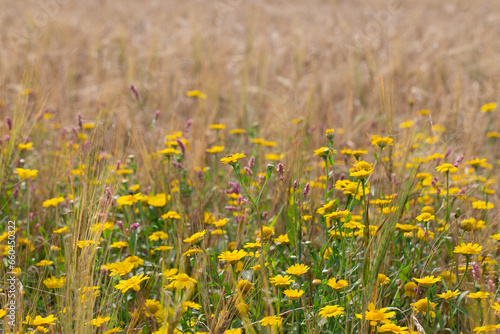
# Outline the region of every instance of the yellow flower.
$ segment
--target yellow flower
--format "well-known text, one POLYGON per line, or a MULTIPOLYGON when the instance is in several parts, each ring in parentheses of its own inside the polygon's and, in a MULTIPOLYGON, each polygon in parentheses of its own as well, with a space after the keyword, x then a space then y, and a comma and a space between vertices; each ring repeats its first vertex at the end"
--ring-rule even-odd
POLYGON ((414 124, 414 122, 410 120, 407 121, 399 124, 399 128, 409 128, 413 126, 414 124))
POLYGON ((430 110, 419 110, 417 113, 420 115, 428 115, 430 114, 430 110))
POLYGON ((42 282, 47 288, 52 289, 57 289, 61 288, 64 284, 66 279, 65 277, 55 278, 56 277, 51 277, 46 279, 42 282))
POLYGON ((307 272, 310 268, 310 267, 303 264, 295 264, 291 266, 286 270, 287 273, 292 275, 299 276, 307 272))
POLYGON ((445 163, 441 165, 436 167, 436 171, 442 173, 448 172, 451 173, 456 173, 458 170, 458 168, 449 163, 445 163))
POLYGON ((177 212, 173 211, 168 211, 168 212, 160 217, 163 219, 181 219, 182 217, 177 212))
POLYGON ((229 133, 232 134, 239 134, 246 133, 246 130, 242 129, 233 129, 232 131, 231 129, 229 133))
POLYGON ((433 311, 437 303, 430 302, 427 298, 423 298, 425 299, 421 299, 414 303, 410 304, 410 305, 414 307, 414 311, 415 311, 424 315, 430 314, 432 318, 433 317, 437 316, 436 315, 433 311))
MULTIPOLYGON (((376 326, 379 322, 381 322, 385 324, 390 323, 390 322, 389 318, 393 317, 395 314, 395 312, 390 312, 386 313, 387 309, 386 308, 382 308, 378 310, 375 307, 374 303, 370 302, 365 313, 365 320, 366 320, 370 321, 370 325, 372 326, 376 326)), ((361 314, 354 314, 357 318, 361 319, 363 318, 361 314)))
POLYGON ((58 198, 54 198, 44 201, 43 203, 43 207, 57 206, 58 204, 65 201, 65 198, 63 197, 56 197, 58 198))
POLYGON ((482 249, 482 246, 475 244, 470 243, 468 244, 463 243, 458 246, 455 247, 454 252, 455 253, 466 255, 475 255, 480 253, 482 249))
POLYGON ((108 317, 98 316, 98 317, 90 321, 90 323, 94 326, 99 327, 104 323, 110 320, 110 317, 108 317))
POLYGON ((170 155, 179 154, 182 152, 173 148, 166 148, 164 149, 159 151, 156 153, 163 154, 164 154, 168 156, 170 155))
POLYGON ((236 250, 232 251, 227 251, 218 256, 220 262, 221 261, 226 261, 232 264, 237 262, 243 258, 248 254, 246 251, 242 250, 236 250))
POLYGON ((427 287, 426 288, 431 286, 437 282, 441 281, 441 277, 439 276, 435 278, 433 277, 435 276, 427 276, 423 278, 414 278, 415 281, 425 287, 427 287))
POLYGON ((484 325, 486 326, 475 327, 473 330, 474 332, 483 333, 483 332, 488 333, 495 333, 498 331, 496 330, 500 328, 500 325, 484 325))
POLYGON ((491 294, 486 292, 480 291, 479 291, 475 293, 470 293, 466 296, 469 298, 476 299, 484 299, 486 298, 491 294))
POLYGON ((416 290, 417 286, 414 282, 409 282, 404 285, 405 295, 411 298, 414 298, 416 295, 415 288, 416 290))
POLYGON ((112 243, 109 247, 112 248, 116 248, 121 249, 119 248, 127 247, 128 245, 128 243, 124 241, 120 241, 112 243))
POLYGON ((197 310, 201 309, 201 305, 198 304, 190 301, 187 301, 183 303, 183 307, 184 311, 188 309, 188 308, 192 308, 197 310))
POLYGON ((206 230, 203 230, 203 231, 195 233, 191 236, 188 238, 183 240, 184 242, 189 243, 193 245, 198 243, 202 241, 205 234, 206 234, 206 230))
POLYGON ((25 179, 30 178, 34 179, 38 172, 38 170, 33 170, 20 168, 16 168, 16 170, 15 172, 18 176, 20 180, 24 180, 25 179))
POLYGON ((488 202, 488 203, 484 201, 474 201, 473 203, 472 201, 472 206, 474 209, 483 210, 490 210, 494 208, 494 207, 493 203, 488 202))
POLYGON ((43 260, 35 264, 35 266, 41 267, 50 265, 54 263, 53 261, 47 260, 43 260))
POLYGON ((355 171, 351 172, 349 176, 354 177, 361 180, 366 178, 375 171, 373 169, 373 164, 370 164, 364 161, 357 161, 355 165, 354 166, 355 171))
POLYGON ((164 271, 163 272, 162 274, 164 275, 166 279, 169 279, 177 274, 178 270, 177 268, 171 268, 173 269, 168 269, 164 271))
POLYGON ((90 240, 82 240, 77 242, 77 246, 82 249, 85 248, 89 247, 94 244, 100 245, 100 242, 98 242, 90 240))
POLYGON ((402 334, 409 334, 408 327, 401 327, 396 325, 392 323, 387 323, 389 324, 385 324, 377 328, 377 330, 379 333, 383 333, 402 334))
POLYGON ((196 280, 190 277, 186 274, 185 273, 181 273, 177 275, 169 278, 167 279, 172 280, 172 284, 171 282, 168 287, 170 287, 178 289, 182 289, 186 288, 189 289, 193 287, 197 282, 196 280))
POLYGON ((329 305, 322 308, 321 308, 319 313, 320 317, 326 319, 331 317, 335 317, 339 315, 343 315, 345 313, 343 312, 344 308, 343 307, 339 307, 339 305, 329 305))
POLYGON ((210 127, 210 129, 222 130, 226 128, 227 127, 223 124, 211 124, 210 127))
POLYGON ((284 287, 288 286, 293 282, 295 281, 291 280, 291 276, 285 275, 284 277, 281 275, 277 275, 277 276, 270 278, 270 283, 271 283, 278 287, 284 287))
POLYGON ((227 329, 229 330, 225 330, 223 334, 242 334, 243 332, 243 330, 241 329, 227 329))
POLYGON ((300 298, 304 293, 304 291, 302 290, 294 289, 296 290, 288 289, 286 290, 283 291, 283 292, 287 297, 288 299, 292 300, 296 300, 300 298))
POLYGON ((471 160, 466 162, 468 164, 475 168, 480 166, 487 161, 485 160, 487 159, 481 159, 475 158, 471 160))
POLYGON ((209 149, 206 149, 207 154, 208 153, 210 153, 214 154, 219 153, 223 151, 225 147, 223 146, 215 146, 209 149))
POLYGON ((493 103, 488 103, 484 105, 480 108, 480 111, 483 113, 490 112, 496 109, 497 105, 497 103, 491 102, 493 103))
POLYGON ((444 293, 440 294, 437 294, 437 297, 444 299, 450 299, 455 297, 460 294, 459 290, 458 289, 454 291, 448 290, 444 293))
POLYGON ((165 194, 164 193, 160 193, 153 196, 148 196, 148 205, 150 205, 156 207, 162 207, 166 205, 166 201, 167 199, 165 194))
POLYGON ((286 235, 281 235, 276 238, 274 238, 274 242, 277 243, 283 244, 285 243, 289 243, 290 241, 288 235, 284 234, 286 235))
POLYGON ((142 199, 142 194, 138 193, 136 194, 131 194, 119 197, 117 200, 117 204, 120 205, 132 205, 135 203, 136 203, 142 199))
POLYGON ((246 155, 241 153, 235 153, 237 154, 232 154, 228 155, 220 160, 223 164, 229 164, 233 165, 240 159, 246 157, 246 155))
POLYGON ((327 283, 327 285, 334 289, 336 291, 338 291, 348 286, 348 282, 344 280, 340 279, 338 280, 335 278, 331 278, 327 283))
POLYGON ((281 325, 283 318, 278 316, 267 316, 269 317, 265 317, 258 322, 263 326, 272 326, 277 325, 277 326, 281 325))
POLYGON ((18 145, 18 149, 21 150, 26 150, 30 149, 33 145, 33 143, 32 142, 28 142, 30 143, 22 144, 21 143, 18 145))
POLYGON ((6 312, 5 310, 1 309, 0 310, 0 319, 1 319, 5 316, 6 312))
POLYGON ((126 280, 120 280, 118 285, 115 285, 115 288, 121 290, 122 293, 124 293, 130 289, 137 291, 141 290, 140 289, 140 282, 149 279, 149 275, 144 277, 144 274, 139 274, 141 275, 131 277, 130 279, 126 280))
POLYGON ((313 151, 315 156, 319 156, 324 158, 327 157, 330 151, 331 150, 327 147, 321 147, 313 151))
POLYGON ((144 264, 144 260, 134 255, 132 255, 128 257, 123 261, 126 261, 130 263, 134 264, 134 268, 140 267, 139 266, 144 264))
POLYGON ((173 247, 171 246, 160 246, 153 249, 155 251, 167 251, 173 249, 173 247))
POLYGON ((26 316, 26 320, 22 324, 27 324, 33 326, 40 326, 55 325, 55 321, 57 321, 57 319, 52 315, 50 315, 44 318, 40 316, 37 315, 33 320, 30 316, 26 316))
POLYGON ((421 221, 428 222, 426 221, 434 220, 435 218, 435 216, 427 212, 423 212, 425 213, 421 213, 418 217, 417 215, 416 220, 421 221))
POLYGON ((168 238, 168 234, 162 231, 156 231, 151 235, 147 238, 151 241, 153 241, 164 240, 168 238))
POLYGON ((113 276, 117 275, 121 276, 125 275, 129 273, 133 270, 134 266, 134 264, 130 262, 126 261, 121 261, 123 262, 118 262, 107 265, 105 265, 106 270, 110 271, 110 272, 109 276, 113 276))
POLYGON ((380 285, 388 284, 390 281, 390 280, 386 275, 379 273, 377 277, 377 283, 380 285))
POLYGON ((385 137, 380 137, 376 135, 373 135, 371 138, 371 145, 374 146, 378 146, 381 148, 385 147, 386 146, 392 146, 393 144, 393 138, 385 137))
POLYGON ((207 95, 198 90, 194 90, 186 92, 186 95, 189 97, 195 97, 201 99, 206 99, 207 97, 207 95))

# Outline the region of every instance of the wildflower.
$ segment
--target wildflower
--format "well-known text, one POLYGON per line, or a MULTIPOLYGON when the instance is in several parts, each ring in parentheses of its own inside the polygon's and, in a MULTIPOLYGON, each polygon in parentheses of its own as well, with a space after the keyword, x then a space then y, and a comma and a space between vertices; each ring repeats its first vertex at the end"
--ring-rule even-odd
POLYGON ((490 112, 496 109, 497 105, 497 103, 491 102, 493 103, 488 103, 484 105, 480 108, 480 111, 483 113, 490 112))
POLYGON ((409 128, 413 126, 414 124, 414 122, 410 120, 407 121, 399 124, 399 128, 409 128))
POLYGON ((283 318, 278 316, 267 316, 269 317, 265 317, 258 322, 263 326, 272 326, 277 325, 277 326, 281 325, 283 318))
POLYGON ((242 129, 232 129, 234 130, 230 130, 229 133, 232 134, 239 134, 246 133, 246 130, 242 129))
POLYGON ((423 286, 427 288, 431 286, 435 283, 441 281, 441 277, 439 276, 435 278, 433 277, 435 276, 427 276, 423 278, 414 278, 415 281, 423 286))
POLYGON ((227 329, 229 330, 225 330, 223 334, 242 334, 243 332, 243 330, 241 329, 227 329))
POLYGON ((329 305, 320 309, 320 310, 319 314, 321 318, 326 319, 331 317, 335 317, 344 314, 343 309, 344 311, 344 308, 339 306, 340 305, 329 305))
POLYGON ((151 241, 155 241, 164 240, 168 238, 168 234, 162 231, 156 231, 151 235, 147 238, 151 241))
POLYGON ((128 243, 124 241, 120 241, 112 243, 109 247, 111 248, 115 248, 119 249, 125 247, 129 246, 128 245, 128 243))
POLYGON ((120 280, 118 285, 115 285, 115 288, 121 290, 122 293, 124 293, 130 289, 137 291, 141 290, 140 289, 140 282, 149 279, 149 275, 144 277, 144 274, 139 274, 141 275, 131 277, 130 279, 126 280, 120 280))
POLYGON ((454 291, 448 290, 444 293, 440 294, 437 294, 437 297, 444 299, 450 299, 455 297, 460 294, 459 290, 458 289, 454 291))
POLYGON ((194 90, 186 92, 186 95, 189 97, 195 97, 201 99, 206 99, 207 97, 207 95, 198 90, 194 90))
POLYGON ((181 219, 182 217, 177 212, 173 211, 168 211, 168 212, 160 217, 163 219, 181 219))
MULTIPOLYGON (((395 312, 387 312, 387 308, 382 308, 378 310, 375 307, 374 303, 370 302, 365 313, 365 320, 366 320, 370 321, 370 325, 372 326, 376 326, 379 322, 381 322, 385 324, 390 323, 390 322, 389 318, 393 317, 395 314, 395 312)), ((354 314, 357 318, 361 319, 363 318, 361 314, 354 314)))
POLYGON ((470 293, 466 296, 469 298, 474 299, 484 299, 486 298, 491 294, 486 292, 480 291, 479 291, 475 293, 470 293))
POLYGON ((165 278, 169 279, 177 274, 178 270, 177 268, 171 268, 173 269, 168 269, 162 272, 164 273, 162 273, 165 277, 165 278))
POLYGON ((472 330, 475 332, 482 333, 484 332, 489 333, 495 333, 498 331, 496 330, 500 328, 500 325, 484 325, 486 326, 476 327, 472 330))
POLYGON ((386 275, 379 273, 377 277, 377 283, 380 285, 388 284, 390 281, 388 277, 386 275))
POLYGON ((157 153, 166 155, 168 156, 176 154, 181 154, 181 151, 177 150, 173 148, 166 148, 164 149, 157 152, 157 153))
POLYGON ((0 319, 1 319, 5 316, 6 312, 5 310, 1 309, 0 310, 0 319))
POLYGON ((414 303, 410 304, 410 305, 414 307, 414 311, 415 311, 424 315, 426 315, 430 314, 432 318, 433 317, 437 316, 436 315, 434 311, 433 311, 437 303, 430 302, 427 298, 423 298, 425 299, 421 299, 414 303))
POLYGON ((472 201, 472 206, 474 209, 483 210, 490 210, 494 208, 494 207, 493 203, 482 201, 474 201, 473 203, 472 201))
POLYGON ((392 323, 387 323, 377 328, 377 330, 379 333, 383 333, 402 334, 409 334, 408 327, 401 327, 396 325, 392 323))
POLYGON ((448 163, 445 163, 441 165, 436 167, 437 172, 443 173, 447 172, 448 173, 456 173, 458 170, 458 168, 453 165, 448 163))
POLYGON ((285 290, 283 292, 287 297, 289 299, 293 301, 299 299, 304 293, 304 291, 303 290, 293 289, 295 290, 289 289, 285 290))
POLYGON ((385 137, 380 137, 376 135, 373 135, 371 138, 371 145, 374 146, 380 146, 378 147, 383 148, 386 146, 392 146, 393 144, 393 138, 385 137))
POLYGON ((38 170, 33 170, 20 168, 16 168, 15 174, 17 174, 20 180, 24 180, 28 178, 34 179, 38 172, 38 170))
POLYGON ((233 251, 227 251, 218 256, 220 262, 221 261, 226 261, 232 264, 236 263, 237 262, 243 258, 248 254, 246 251, 242 250, 235 250, 233 251))
POLYGON ((418 217, 417 215, 416 220, 421 221, 428 222, 426 221, 434 220, 435 218, 435 216, 427 212, 423 212, 425 213, 421 213, 418 217))
POLYGON ((117 199, 117 204, 121 206, 122 205, 133 205, 133 204, 138 202, 142 198, 142 194, 138 193, 137 194, 129 195, 122 196, 117 199))
POLYGON ((184 242, 189 243, 193 245, 197 244, 202 241, 205 234, 206 234, 206 230, 203 230, 203 231, 195 233, 191 236, 188 238, 183 240, 184 242))
POLYGON ((121 262, 113 263, 109 265, 105 265, 106 270, 109 270, 110 272, 109 276, 113 276, 117 275, 121 276, 125 275, 129 273, 133 270, 134 266, 134 264, 127 261, 125 261, 121 262))
POLYGON ((246 155, 241 153, 235 153, 237 154, 232 154, 228 155, 220 160, 223 164, 228 164, 233 165, 240 159, 246 157, 246 155))
POLYGON ((82 240, 77 242, 77 246, 82 249, 85 248, 89 247, 94 244, 100 245, 98 244, 100 243, 95 241, 89 240, 82 240))
POLYGON ((354 177, 361 180, 366 178, 371 174, 374 172, 373 169, 373 164, 370 164, 364 161, 357 161, 355 165, 354 166, 355 171, 351 172, 349 176, 354 177))
POLYGON ((277 243, 283 244, 285 243, 289 243, 290 241, 288 237, 288 235, 284 234, 286 235, 281 235, 274 239, 274 242, 277 243))
POLYGON ((53 261, 47 260, 43 260, 35 264, 35 266, 41 267, 50 265, 54 263, 53 261))
POLYGON ((153 249, 155 251, 167 251, 173 249, 173 247, 169 246, 160 246, 153 249))
POLYGON ((45 207, 56 206, 60 203, 65 201, 64 197, 56 197, 58 198, 54 198, 44 201, 42 206, 45 207))
POLYGON ((412 282, 409 282, 404 285, 405 295, 411 298, 414 298, 416 295, 416 290, 417 286, 416 284, 412 282))
POLYGON ((324 158, 327 157, 330 151, 331 150, 327 147, 322 147, 315 150, 314 149, 314 154, 315 156, 319 156, 324 158))
POLYGON ((211 148, 206 150, 207 153, 211 153, 214 154, 219 153, 223 151, 225 147, 223 146, 215 146, 211 148))
POLYGON ((178 275, 170 277, 169 280, 172 280, 172 283, 169 284, 169 288, 170 287, 178 289, 185 289, 183 288, 191 289, 197 282, 196 280, 190 277, 187 274, 183 273, 178 274, 178 275))
POLYGON ((69 228, 70 227, 66 226, 59 229, 55 230, 53 230, 53 233, 60 234, 68 230, 69 228))
POLYGON ((348 282, 344 280, 340 279, 338 280, 335 278, 331 278, 327 283, 327 285, 334 289, 336 291, 338 291, 348 286, 348 282))
POLYGON ((222 130, 226 128, 227 127, 223 124, 211 124, 210 127, 211 129, 222 130))
POLYGON ((110 320, 110 317, 108 317, 98 316, 98 317, 90 321, 90 323, 94 326, 99 327, 104 323, 110 320))
POLYGON ((455 253, 466 255, 475 255, 480 253, 482 249, 482 246, 475 244, 470 243, 468 244, 463 243, 458 246, 455 247, 454 252, 455 253))
POLYGON ((134 264, 134 268, 140 267, 139 266, 144 264, 144 260, 134 255, 132 255, 128 257, 124 260, 130 263, 134 264))
POLYGON ((284 277, 281 275, 277 275, 277 276, 270 278, 270 283, 271 283, 278 287, 286 287, 290 285, 293 281, 292 279, 291 281, 291 276, 285 275, 284 277))
POLYGON ((262 226, 262 231, 260 229, 258 232, 258 238, 261 239, 262 237, 261 232, 262 232, 264 241, 265 240, 268 239, 273 235, 274 235, 275 231, 274 229, 266 226, 262 226))
POLYGON ((198 304, 190 301, 187 301, 183 303, 183 309, 186 310, 189 308, 192 308, 196 310, 200 310, 201 309, 201 305, 198 304))
POLYGON ((295 264, 291 266, 286 270, 287 273, 292 275, 299 276, 307 272, 307 271, 311 268, 303 264, 295 264))
POLYGON ((253 284, 247 280, 241 279, 240 279, 237 284, 237 289, 240 293, 245 294, 249 292, 253 287, 253 284))
POLYGON ((54 325, 57 320, 53 315, 50 315, 44 318, 38 315, 33 320, 30 316, 26 316, 26 320, 22 324, 27 324, 33 326, 41 326, 54 325))
POLYGON ((47 288, 52 289, 57 289, 61 288, 64 284, 66 280, 66 278, 64 277, 57 278, 53 277, 51 277, 46 279, 42 282, 47 288))
POLYGON ((147 201, 148 205, 150 205, 156 207, 162 207, 166 205, 166 196, 164 193, 160 193, 153 196, 148 196, 147 201))
POLYGON ((487 159, 481 159, 475 158, 471 160, 466 162, 466 164, 468 164, 475 168, 479 167, 480 166, 487 161, 485 160, 487 159))
POLYGON ((18 149, 21 150, 26 150, 31 149, 31 148, 33 145, 33 143, 31 142, 24 144, 18 144, 18 149))

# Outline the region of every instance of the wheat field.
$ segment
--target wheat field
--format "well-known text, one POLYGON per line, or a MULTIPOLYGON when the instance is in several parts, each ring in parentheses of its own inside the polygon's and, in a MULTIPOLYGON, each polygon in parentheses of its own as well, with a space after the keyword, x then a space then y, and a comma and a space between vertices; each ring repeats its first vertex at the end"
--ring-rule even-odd
POLYGON ((499 333, 499 252, 500 86, 500 2, 491 0, 437 2, 428 0, 158 1, 0 0, 0 289, 0 333, 363 333, 499 333))

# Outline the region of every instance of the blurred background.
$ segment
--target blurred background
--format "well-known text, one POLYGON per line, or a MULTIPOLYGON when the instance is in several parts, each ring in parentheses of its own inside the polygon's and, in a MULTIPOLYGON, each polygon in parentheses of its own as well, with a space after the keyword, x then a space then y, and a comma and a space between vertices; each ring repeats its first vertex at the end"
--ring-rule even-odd
MULTIPOLYGON (((156 125, 167 131, 182 129, 189 118, 196 118, 193 127, 202 134, 210 123, 222 123, 231 128, 273 124, 259 129, 262 137, 280 141, 291 135, 285 131, 293 119, 304 117, 308 129, 322 135, 327 127, 347 129, 342 138, 346 146, 353 142, 369 144, 370 136, 362 131, 375 126, 374 119, 380 121, 382 132, 389 131, 421 109, 432 110, 432 121, 444 125, 452 136, 468 136, 474 141, 474 127, 467 126, 477 121, 479 107, 498 98, 500 63, 500 2, 488 0, 457 0, 442 2, 428 0, 308 1, 217 0, 213 1, 74 1, 70 0, 16 1, 0 0, 0 104, 1 120, 15 112, 15 103, 20 93, 32 94, 38 110, 47 110, 64 126, 74 125, 79 112, 87 120, 93 120, 102 109, 114 115, 113 125, 128 131, 147 131, 157 109, 161 113, 156 125), (195 89, 207 94, 207 100, 197 100, 186 96, 186 92, 195 89), (129 89, 132 83, 140 93, 140 104, 135 100, 129 89)), ((208 146, 202 139, 200 149, 208 146)))

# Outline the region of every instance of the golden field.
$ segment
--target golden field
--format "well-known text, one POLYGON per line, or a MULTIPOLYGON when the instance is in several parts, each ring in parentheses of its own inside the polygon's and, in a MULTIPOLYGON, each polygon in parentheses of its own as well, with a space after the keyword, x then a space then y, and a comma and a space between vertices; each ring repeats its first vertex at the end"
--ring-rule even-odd
POLYGON ((441 3, 427 0, 359 1, 158 1, 130 2, 53 0, 0 2, 0 258, 0 279, 0 322, 4 333, 384 333, 497 333, 499 327, 499 189, 500 149, 499 65, 500 2, 482 0, 441 3))

